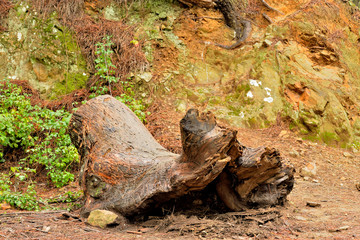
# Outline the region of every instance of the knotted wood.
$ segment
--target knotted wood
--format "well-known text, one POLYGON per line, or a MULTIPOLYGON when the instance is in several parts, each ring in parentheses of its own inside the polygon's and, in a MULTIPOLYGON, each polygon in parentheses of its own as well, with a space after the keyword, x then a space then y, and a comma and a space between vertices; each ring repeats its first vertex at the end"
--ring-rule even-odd
POLYGON ((237 131, 217 125, 215 118, 210 112, 201 114, 195 109, 190 109, 180 123, 183 151, 181 155, 171 153, 158 144, 152 136, 131 110, 111 96, 106 95, 92 99, 78 109, 73 115, 69 125, 69 131, 72 141, 77 148, 81 157, 82 167, 80 175, 80 183, 84 191, 85 199, 83 210, 84 215, 95 209, 105 209, 114 211, 125 216, 145 213, 152 208, 157 207, 171 199, 182 196, 191 191, 198 191, 203 189, 210 183, 216 180, 217 184, 216 190, 219 196, 230 209, 237 211, 253 205, 265 206, 283 203, 293 184, 293 167, 283 167, 282 160, 277 150, 265 148, 251 149, 240 144, 236 138, 237 131))

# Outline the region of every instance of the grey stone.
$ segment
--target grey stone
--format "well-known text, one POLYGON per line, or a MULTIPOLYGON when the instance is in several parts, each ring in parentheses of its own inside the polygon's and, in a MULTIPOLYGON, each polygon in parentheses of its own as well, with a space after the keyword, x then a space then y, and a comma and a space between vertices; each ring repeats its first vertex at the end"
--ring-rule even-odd
POLYGON ((87 220, 87 223, 93 226, 104 228, 108 226, 109 225, 118 225, 121 221, 123 217, 120 216, 110 211, 105 210, 101 210, 97 209, 98 210, 93 210, 90 214, 87 220))
POLYGON ((290 152, 289 151, 289 155, 292 157, 296 158, 300 156, 300 154, 295 150, 290 152))
POLYGON ((348 152, 344 152, 343 155, 348 158, 353 158, 354 156, 350 153, 348 152))

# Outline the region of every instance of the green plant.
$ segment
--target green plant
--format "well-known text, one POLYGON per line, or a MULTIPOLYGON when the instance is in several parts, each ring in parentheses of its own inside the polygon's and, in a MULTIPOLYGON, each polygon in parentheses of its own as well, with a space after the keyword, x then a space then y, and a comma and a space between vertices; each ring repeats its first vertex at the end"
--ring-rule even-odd
POLYGON ((71 117, 70 113, 63 110, 52 111, 46 108, 42 108, 36 105, 32 105, 27 94, 23 94, 20 87, 6 79, 0 83, 0 145, 3 146, 0 150, 0 156, 4 162, 4 150, 11 149, 25 153, 26 157, 22 158, 20 162, 21 167, 29 169, 33 168, 37 165, 41 165, 47 172, 47 174, 56 187, 61 187, 74 180, 74 175, 68 171, 74 163, 78 162, 78 156, 76 148, 71 143, 70 136, 66 133, 67 127, 71 117))
POLYGON ((78 200, 83 197, 83 192, 82 190, 74 192, 70 191, 69 191, 54 198, 48 200, 50 201, 47 202, 52 203, 69 203, 74 202, 78 200))
POLYGON ((127 105, 136 115, 142 122, 145 122, 146 116, 150 114, 150 112, 145 112, 145 107, 142 101, 143 100, 135 99, 134 85, 129 81, 124 81, 122 82, 123 88, 125 93, 123 93, 119 96, 116 96, 116 100, 117 99, 127 105))
MULTIPOLYGON (((34 184, 32 181, 28 182, 28 185, 25 193, 10 189, 14 185, 12 181, 10 181, 12 174, 6 174, 2 173, 0 176, 0 202, 8 202, 11 206, 26 210, 39 210, 39 202, 36 197, 36 192, 34 188, 34 184)), ((16 175, 12 178, 15 178, 15 185, 19 185, 19 182, 24 182, 27 176, 23 173, 20 173, 19 169, 12 169, 19 174, 18 175, 14 174, 16 175)))
MULTIPOLYGON (((116 83, 120 83, 123 90, 123 92, 120 96, 116 96, 116 98, 128 106, 137 116, 141 121, 145 121, 146 115, 150 113, 145 112, 145 106, 141 100, 135 98, 134 85, 131 81, 121 81, 114 76, 116 66, 112 62, 111 58, 113 54, 111 36, 107 36, 103 38, 104 43, 100 42, 96 44, 97 49, 96 53, 98 57, 95 59, 97 72, 94 74, 99 75, 102 81, 91 87, 91 91, 95 91, 89 96, 91 98, 108 93, 112 95, 111 89, 111 85, 116 83), (109 86, 104 86, 105 83, 109 86)), ((137 40, 132 40, 131 43, 134 44, 138 44, 137 40)))
POLYGON ((360 142, 359 141, 355 141, 351 144, 351 148, 352 147, 356 150, 360 150, 360 142))
POLYGON ((111 36, 107 36, 102 39, 106 43, 100 42, 96 43, 96 50, 95 52, 98 57, 95 59, 95 63, 96 63, 95 67, 97 71, 97 72, 94 74, 99 76, 104 82, 108 84, 108 87, 100 85, 98 86, 93 86, 91 90, 95 91, 96 92, 90 96, 94 97, 98 95, 102 95, 108 92, 111 96, 112 95, 111 90, 111 84, 113 83, 117 83, 119 79, 112 75, 116 72, 114 70, 116 67, 112 62, 111 58, 114 52, 110 47, 114 44, 111 40, 111 36))

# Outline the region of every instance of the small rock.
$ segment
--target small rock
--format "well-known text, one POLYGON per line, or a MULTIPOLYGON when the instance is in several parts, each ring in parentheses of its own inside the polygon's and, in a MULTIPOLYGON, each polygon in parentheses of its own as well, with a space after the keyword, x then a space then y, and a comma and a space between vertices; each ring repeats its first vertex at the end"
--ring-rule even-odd
POLYGON ((279 137, 283 137, 283 136, 287 135, 287 131, 286 130, 282 130, 279 135, 279 137))
POLYGON ((175 103, 176 105, 176 110, 179 112, 186 112, 187 108, 187 104, 185 100, 179 100, 175 103))
POLYGON ((193 202, 194 205, 202 205, 203 203, 204 202, 200 199, 195 199, 193 202))
POLYGON ((46 226, 44 225, 41 231, 45 233, 48 233, 50 231, 51 227, 50 226, 46 226))
POLYGON ((257 44, 256 42, 253 46, 255 47, 253 48, 259 48, 263 45, 261 44, 263 43, 259 42, 257 44))
POLYGON ((298 220, 302 221, 306 221, 308 220, 304 217, 300 216, 295 216, 295 219, 298 220))
POLYGON ((104 228, 109 225, 119 225, 120 221, 122 220, 120 216, 110 211, 104 210, 92 210, 87 220, 87 223, 91 224, 90 225, 99 227, 104 228))
POLYGON ((348 158, 353 158, 354 156, 350 153, 348 152, 344 152, 343 155, 348 158))
POLYGON ((319 207, 322 205, 319 203, 308 201, 306 204, 306 206, 313 207, 319 207))
POLYGON ((300 157, 300 154, 295 150, 290 152, 289 153, 290 156, 295 158, 300 157))
POLYGON ((303 149, 302 149, 298 151, 300 155, 301 156, 305 156, 306 151, 303 149))
POLYGON ((316 175, 317 170, 316 165, 314 162, 310 162, 312 163, 309 163, 304 167, 300 169, 300 176, 305 177, 315 177, 316 175))
POLYGON ((140 78, 140 79, 145 81, 146 82, 150 82, 152 78, 152 74, 149 72, 145 72, 137 76, 140 78))

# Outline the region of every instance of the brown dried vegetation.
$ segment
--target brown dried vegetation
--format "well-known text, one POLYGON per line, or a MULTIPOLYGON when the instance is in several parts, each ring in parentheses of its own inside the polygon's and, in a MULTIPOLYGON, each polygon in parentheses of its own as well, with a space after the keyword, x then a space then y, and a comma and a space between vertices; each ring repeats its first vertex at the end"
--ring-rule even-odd
POLYGON ((10 10, 13 6, 9 1, 5 0, 0 0, 0 32, 4 31, 6 28, 3 26, 1 25, 4 23, 2 23, 5 18, 7 18, 8 14, 10 10))
MULTIPOLYGON (((54 11, 58 12, 59 20, 73 31, 79 45, 91 71, 95 72, 95 63, 94 61, 97 57, 95 53, 96 48, 95 44, 99 42, 103 42, 103 38, 107 35, 112 36, 113 48, 114 53, 113 62, 116 65, 115 76, 124 79, 132 71, 146 68, 147 64, 146 58, 141 50, 141 46, 136 46, 130 42, 134 39, 134 26, 130 26, 120 21, 113 21, 105 19, 101 17, 97 19, 93 18, 85 13, 85 8, 91 6, 82 0, 32 0, 33 6, 40 14, 42 18, 45 18, 54 11)), ((96 81, 96 76, 91 81, 92 83, 96 81)))

